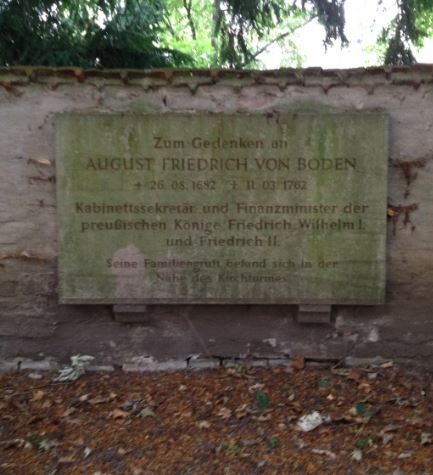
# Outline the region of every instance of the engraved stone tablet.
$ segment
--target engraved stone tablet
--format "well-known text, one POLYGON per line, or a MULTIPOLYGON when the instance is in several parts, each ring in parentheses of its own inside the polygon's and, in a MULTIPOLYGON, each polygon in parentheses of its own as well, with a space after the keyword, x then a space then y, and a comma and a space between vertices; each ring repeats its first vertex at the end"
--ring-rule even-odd
POLYGON ((385 249, 388 118, 382 113, 359 113, 263 115, 173 114, 124 114, 120 115, 62 114, 57 117, 56 129, 60 297, 62 303, 126 304, 165 303, 245 303, 378 304, 384 301, 385 279, 385 249))

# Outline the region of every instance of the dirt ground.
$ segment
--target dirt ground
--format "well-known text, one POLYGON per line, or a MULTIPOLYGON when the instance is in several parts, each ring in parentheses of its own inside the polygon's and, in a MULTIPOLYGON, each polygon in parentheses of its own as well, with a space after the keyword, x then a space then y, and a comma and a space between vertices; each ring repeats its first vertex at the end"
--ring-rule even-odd
POLYGON ((54 374, 27 372, 5 373, 0 375, 0 473, 10 475, 107 474, 155 475, 220 474, 224 475, 277 474, 385 474, 393 475, 433 474, 433 447, 432 376, 427 373, 402 371, 390 363, 377 367, 353 369, 337 368, 325 369, 303 368, 302 362, 295 362, 295 369, 279 368, 247 368, 243 366, 202 372, 142 373, 87 373, 74 382, 53 382, 54 374))

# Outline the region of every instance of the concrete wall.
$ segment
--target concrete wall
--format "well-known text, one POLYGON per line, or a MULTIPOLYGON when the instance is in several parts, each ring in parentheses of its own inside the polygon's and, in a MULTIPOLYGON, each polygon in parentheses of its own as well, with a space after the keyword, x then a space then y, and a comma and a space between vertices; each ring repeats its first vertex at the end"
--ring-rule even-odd
POLYGON ((412 68, 324 71, 318 69, 241 73, 218 71, 110 71, 54 70, 27 68, 0 71, 0 359, 5 367, 12 367, 20 361, 35 360, 61 362, 77 352, 93 355, 97 364, 146 368, 217 364, 224 359, 247 358, 261 365, 265 360, 278 363, 280 358, 301 354, 310 359, 355 361, 359 358, 381 357, 433 366, 433 65, 423 65, 412 68), (389 170, 389 215, 387 269, 387 304, 383 307, 339 307, 334 309, 332 325, 303 325, 295 321, 295 307, 241 306, 197 306, 153 307, 143 324, 126 324, 115 321, 110 306, 62 306, 57 304, 55 163, 53 114, 69 111, 117 112, 122 111, 206 111, 236 113, 304 110, 312 106, 331 108, 338 111, 386 111, 391 119, 389 170))

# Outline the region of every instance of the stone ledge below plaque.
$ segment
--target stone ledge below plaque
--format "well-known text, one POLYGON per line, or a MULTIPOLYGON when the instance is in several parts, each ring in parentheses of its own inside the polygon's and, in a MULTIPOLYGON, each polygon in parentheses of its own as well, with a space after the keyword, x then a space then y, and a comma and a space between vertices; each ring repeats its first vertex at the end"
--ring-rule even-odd
POLYGON ((114 305, 113 308, 114 319, 118 322, 123 323, 145 323, 148 321, 149 313, 149 307, 146 305, 114 305))
POLYGON ((297 322, 305 324, 313 324, 317 323, 322 324, 327 324, 331 323, 331 313, 332 307, 329 305, 299 305, 298 309, 297 318, 297 322))

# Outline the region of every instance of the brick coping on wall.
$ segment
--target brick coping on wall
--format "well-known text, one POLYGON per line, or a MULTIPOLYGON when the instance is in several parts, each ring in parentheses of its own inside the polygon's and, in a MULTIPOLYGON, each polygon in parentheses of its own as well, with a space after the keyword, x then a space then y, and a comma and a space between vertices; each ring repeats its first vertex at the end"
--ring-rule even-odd
POLYGON ((418 64, 411 66, 390 66, 348 69, 327 69, 317 68, 295 69, 290 68, 264 71, 252 70, 198 69, 152 69, 148 70, 126 69, 86 69, 70 67, 66 68, 54 68, 31 66, 0 68, 0 86, 10 92, 13 88, 34 84, 45 85, 54 90, 60 86, 73 83, 91 85, 99 88, 118 85, 141 87, 145 90, 163 87, 188 87, 193 94, 200 86, 218 85, 238 88, 260 85, 278 86, 283 91, 287 86, 320 87, 326 92, 333 87, 343 87, 360 86, 370 88, 382 85, 410 86, 417 90, 422 84, 433 84, 433 64, 418 64))

